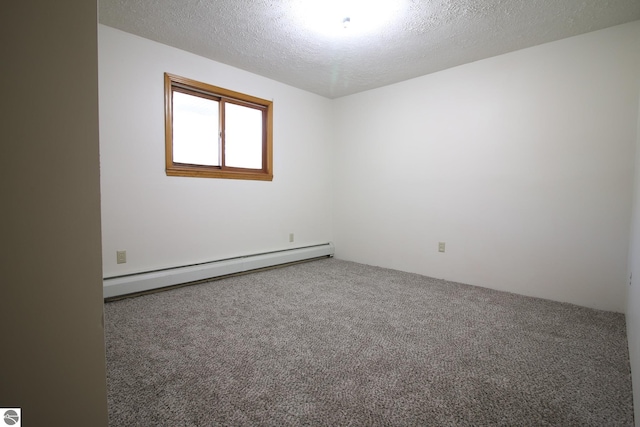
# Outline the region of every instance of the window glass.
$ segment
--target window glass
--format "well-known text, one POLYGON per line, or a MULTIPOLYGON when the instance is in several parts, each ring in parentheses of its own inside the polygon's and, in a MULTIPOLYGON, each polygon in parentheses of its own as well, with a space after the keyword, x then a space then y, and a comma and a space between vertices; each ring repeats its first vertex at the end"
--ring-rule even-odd
POLYGON ((225 158, 227 166, 232 167, 255 169, 262 169, 262 143, 263 139, 262 122, 262 111, 257 109, 230 103, 225 103, 225 158))
POLYGON ((174 91, 173 96, 173 162, 180 163, 213 166, 220 166, 218 145, 219 127, 219 102, 205 98, 174 91))

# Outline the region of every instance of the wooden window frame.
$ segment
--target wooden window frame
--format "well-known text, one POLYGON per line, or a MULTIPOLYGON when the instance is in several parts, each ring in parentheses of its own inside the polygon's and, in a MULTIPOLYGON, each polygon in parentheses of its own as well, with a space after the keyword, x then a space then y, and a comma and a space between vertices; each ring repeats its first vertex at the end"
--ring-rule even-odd
POLYGON ((164 76, 165 102, 165 146, 166 172, 167 176, 197 177, 273 181, 273 155, 272 140, 273 118, 273 103, 270 101, 171 74, 165 72, 164 76), (221 132, 221 155, 220 160, 221 166, 213 166, 178 163, 173 162, 173 91, 185 93, 221 102, 221 120, 224 121, 224 103, 231 103, 256 108, 262 111, 262 169, 250 169, 224 166, 224 132, 221 132))

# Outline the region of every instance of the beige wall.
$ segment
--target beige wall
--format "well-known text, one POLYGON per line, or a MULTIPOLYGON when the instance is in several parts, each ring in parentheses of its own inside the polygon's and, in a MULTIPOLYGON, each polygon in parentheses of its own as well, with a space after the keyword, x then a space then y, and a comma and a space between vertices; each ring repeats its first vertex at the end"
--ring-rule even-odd
POLYGON ((97 10, 96 1, 72 0, 60 2, 28 0, 4 5, 0 24, 3 89, 2 94, 2 161, 0 181, 2 200, 0 315, 1 334, 0 365, 0 407, 17 406, 22 408, 23 425, 107 426, 107 414, 103 326, 102 319, 101 254, 98 137, 97 10))
MULTIPOLYGON (((640 108, 638 108, 638 123, 637 127, 635 161, 634 199, 628 263, 629 291, 626 313, 628 342, 632 375, 634 394, 634 405, 636 426, 640 426, 640 288, 639 284, 640 278, 640 167, 640 108)), ((640 107, 640 95, 638 98, 638 104, 640 107)), ((640 72, 637 79, 640 81, 640 72)))

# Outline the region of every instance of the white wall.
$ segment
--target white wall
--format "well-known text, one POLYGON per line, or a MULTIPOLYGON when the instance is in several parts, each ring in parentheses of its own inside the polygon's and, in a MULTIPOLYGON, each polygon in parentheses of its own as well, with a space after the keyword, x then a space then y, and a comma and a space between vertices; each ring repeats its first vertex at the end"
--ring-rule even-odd
MULTIPOLYGON (((628 267, 628 273, 630 288, 627 302, 626 313, 628 341, 634 388, 634 405, 636 425, 640 426, 640 109, 639 107, 638 120, 638 125, 636 137, 636 152, 635 156, 636 162, 634 186, 631 237, 630 241, 628 267)), ((639 95, 639 105, 640 103, 640 93, 639 95)))
POLYGON ((331 241, 331 119, 331 104, 329 100, 220 63, 100 25, 99 35, 100 135, 104 277, 208 261, 240 255, 331 241), (166 177, 164 169, 163 72, 167 72, 274 101, 274 180, 270 182, 174 177, 166 177), (128 264, 116 264, 116 250, 127 250, 128 264), (295 243, 289 243, 289 233, 295 233, 295 243))
POLYGON ((2 221, 0 227, 0 299, 3 304, 0 315, 3 348, 0 357, 0 407, 22 407, 23 426, 73 425, 104 427, 108 426, 101 269, 97 36, 97 5, 95 1, 76 0, 61 2, 33 1, 5 3, 0 17, 2 76, 6 84, 2 92, 2 167, 0 171, 0 193, 2 197, 2 221))
POLYGON ((503 55, 334 101, 335 192, 334 231, 337 257, 492 288, 620 312, 625 311, 627 261, 640 71, 640 20, 632 23, 503 55), (438 253, 438 241, 446 242, 446 253, 438 253))

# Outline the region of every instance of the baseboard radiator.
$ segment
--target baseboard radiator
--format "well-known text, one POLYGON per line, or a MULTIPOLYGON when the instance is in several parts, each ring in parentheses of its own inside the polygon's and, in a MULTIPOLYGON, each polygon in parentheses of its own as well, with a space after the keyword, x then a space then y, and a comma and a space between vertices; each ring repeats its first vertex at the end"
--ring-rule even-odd
POLYGON ((329 243, 304 247, 249 255, 199 264, 108 278, 103 279, 103 293, 105 299, 129 294, 133 294, 161 288, 210 279, 270 267, 324 257, 330 257, 334 255, 334 244, 329 243))

